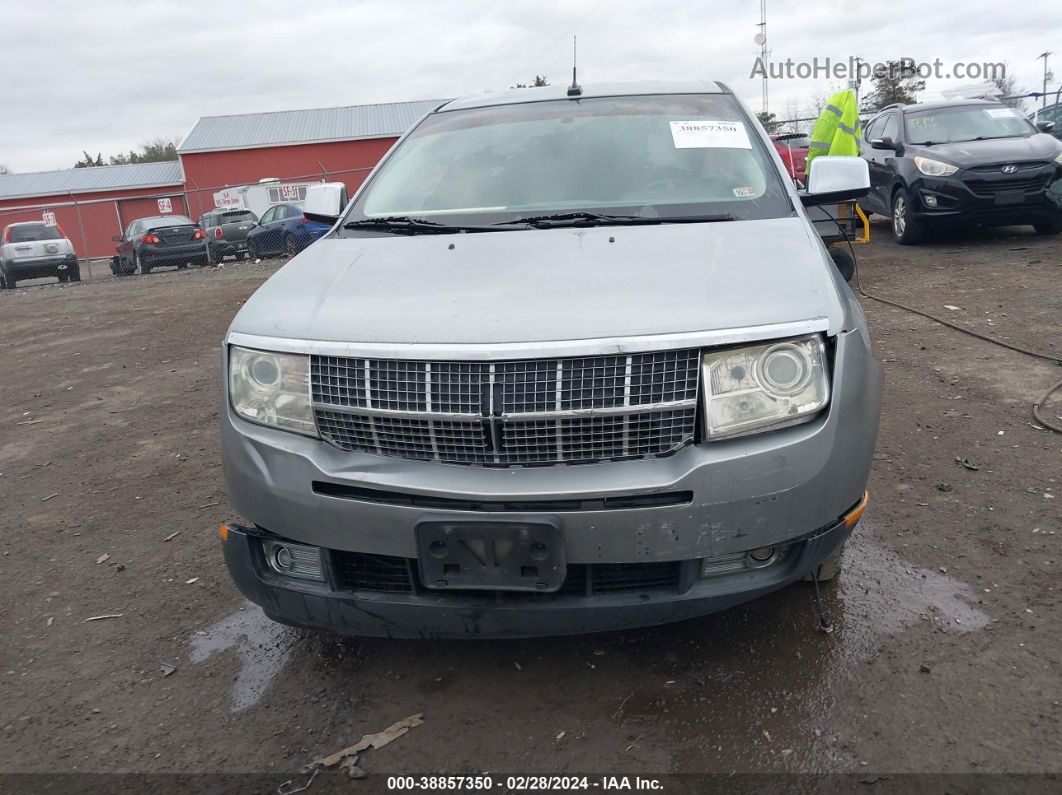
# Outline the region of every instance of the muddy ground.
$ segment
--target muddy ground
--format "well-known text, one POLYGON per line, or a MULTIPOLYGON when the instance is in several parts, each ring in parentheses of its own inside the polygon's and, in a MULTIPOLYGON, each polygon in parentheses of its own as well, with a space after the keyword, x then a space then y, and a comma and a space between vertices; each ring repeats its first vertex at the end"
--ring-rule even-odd
MULTIPOLYGON (((1042 772, 1062 769, 1062 633, 1060 629, 1062 436, 1033 427, 1029 404, 1062 374, 1058 367, 985 344, 902 311, 864 300, 886 379, 885 405, 866 518, 846 553, 846 570, 824 593, 838 630, 829 636, 816 631, 812 591, 803 583, 725 613, 672 626, 588 637, 508 642, 433 642, 352 639, 297 631, 270 623, 233 589, 221 559, 216 524, 233 515, 226 502, 217 444, 219 343, 238 306, 277 265, 229 264, 225 268, 20 289, 0 296, 0 550, 2 557, 0 771, 287 772, 419 711, 425 724, 361 762, 372 773, 508 771, 535 772, 849 771, 873 777, 904 772, 1042 772)), ((899 248, 875 225, 875 242, 860 249, 863 286, 999 337, 1058 355, 1062 349, 1062 241, 1019 228, 945 238, 917 248, 899 248)))

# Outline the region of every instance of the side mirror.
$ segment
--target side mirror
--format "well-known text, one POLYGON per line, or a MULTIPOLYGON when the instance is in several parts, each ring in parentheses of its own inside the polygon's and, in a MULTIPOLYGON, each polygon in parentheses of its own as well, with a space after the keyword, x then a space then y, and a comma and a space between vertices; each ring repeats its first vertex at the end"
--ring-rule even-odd
POLYGON ((330 224, 334 223, 342 213, 347 203, 347 194, 345 184, 341 182, 315 184, 308 187, 303 206, 303 213, 309 220, 330 224))
POLYGON ((831 156, 823 155, 812 159, 807 176, 807 190, 800 194, 800 199, 805 206, 814 206, 837 203, 860 198, 868 194, 870 186, 869 171, 867 161, 860 157, 848 156, 831 156))
POLYGON ((891 150, 895 151, 896 147, 896 143, 890 137, 883 137, 881 138, 877 138, 871 139, 870 144, 873 149, 884 150, 891 150))
POLYGON ((112 238, 111 238, 113 242, 120 243, 124 241, 124 238, 121 236, 112 236, 112 238))
POLYGON ((1048 133, 1053 131, 1056 125, 1054 121, 1040 121, 1036 123, 1036 127, 1042 132, 1048 133))

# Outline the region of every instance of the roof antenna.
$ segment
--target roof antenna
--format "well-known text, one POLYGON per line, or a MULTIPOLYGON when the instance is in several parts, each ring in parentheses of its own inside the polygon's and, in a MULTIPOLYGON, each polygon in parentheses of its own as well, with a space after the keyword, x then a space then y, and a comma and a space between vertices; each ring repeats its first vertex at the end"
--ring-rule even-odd
POLYGON ((582 89, 577 82, 576 76, 577 58, 577 37, 573 35, 573 71, 572 84, 567 88, 567 97, 579 97, 582 93, 582 89))

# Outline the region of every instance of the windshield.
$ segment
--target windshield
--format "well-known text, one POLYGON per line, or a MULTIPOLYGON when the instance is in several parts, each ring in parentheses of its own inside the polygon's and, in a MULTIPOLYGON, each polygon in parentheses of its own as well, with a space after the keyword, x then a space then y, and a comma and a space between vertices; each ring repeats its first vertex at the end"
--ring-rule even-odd
POLYGON ((63 239, 62 235, 56 226, 49 226, 42 223, 36 224, 14 225, 10 227, 10 238, 9 242, 16 243, 20 243, 45 240, 52 240, 63 239))
POLYGON ((548 101, 444 112, 427 117, 399 146, 360 195, 349 217, 353 220, 406 216, 429 218, 439 224, 500 224, 533 214, 584 212, 651 217, 727 214, 739 219, 778 217, 792 213, 787 196, 761 142, 732 98, 726 95, 671 95, 548 101))
POLYGON ((255 215, 249 211, 234 211, 216 215, 216 222, 220 224, 224 224, 248 222, 254 222, 257 220, 255 215))
POLYGON ((1035 134, 1039 131, 1015 109, 999 105, 967 106, 908 112, 905 117, 908 141, 913 144, 951 143, 992 138, 1023 137, 1035 134))
POLYGON ((810 148, 810 137, 800 134, 781 134, 773 137, 774 141, 784 147, 793 148, 810 148))
POLYGON ((192 225, 193 223, 189 218, 178 215, 141 219, 145 229, 151 229, 184 225, 192 225))

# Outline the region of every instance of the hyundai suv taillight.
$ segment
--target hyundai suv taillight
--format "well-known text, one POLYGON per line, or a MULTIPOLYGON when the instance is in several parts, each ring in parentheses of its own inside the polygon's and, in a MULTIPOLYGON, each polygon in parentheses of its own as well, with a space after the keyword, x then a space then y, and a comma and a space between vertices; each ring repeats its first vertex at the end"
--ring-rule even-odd
POLYGON ((196 228, 193 234, 193 240, 203 240, 205 236, 203 230, 199 228, 196 228))
POLYGON ((215 228, 214 233, 214 237, 220 241, 223 237, 223 231, 220 226, 215 228))

